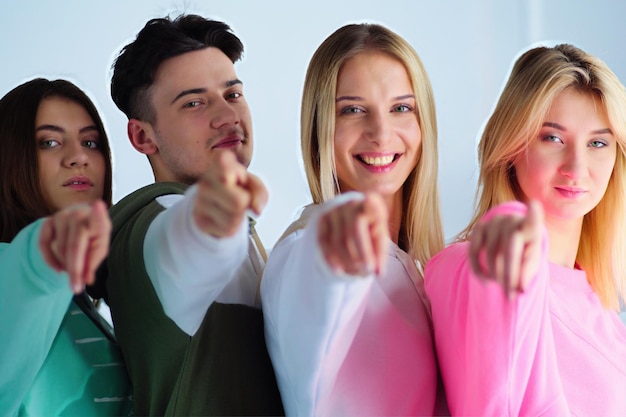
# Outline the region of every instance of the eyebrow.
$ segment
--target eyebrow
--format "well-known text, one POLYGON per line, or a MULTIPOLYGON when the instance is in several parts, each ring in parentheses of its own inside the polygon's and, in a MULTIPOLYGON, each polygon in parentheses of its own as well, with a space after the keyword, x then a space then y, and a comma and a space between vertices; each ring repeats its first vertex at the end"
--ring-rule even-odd
MULTIPOLYGON (((194 89, 183 90, 172 100, 170 104, 174 103, 182 97, 189 95, 206 93, 209 90, 205 88, 192 88, 194 89)), ((238 79, 234 79, 226 81, 223 85, 224 88, 229 88, 233 86, 238 84, 243 85, 242 81, 238 79)))
MULTIPOLYGON (((341 101, 360 101, 364 100, 362 97, 358 96, 341 96, 336 98, 335 102, 337 103, 341 101)), ((393 100, 403 100, 416 97, 412 94, 406 94, 404 95, 398 96, 393 98, 393 100)))
MULTIPOLYGON (((36 128, 36 132, 47 130, 48 131, 52 131, 60 133, 65 133, 66 131, 65 129, 59 126, 55 125, 47 124, 43 124, 45 125, 41 125, 36 128)), ((83 133, 91 131, 95 131, 98 132, 97 126, 93 125, 89 125, 79 129, 79 133, 83 133)))
MULTIPOLYGON (((551 122, 544 122, 543 125, 545 127, 551 127, 564 132, 567 132, 567 129, 563 126, 557 123, 551 122)), ((590 133, 595 134, 612 134, 612 130, 609 128, 602 128, 604 129, 599 129, 591 131, 590 133)))

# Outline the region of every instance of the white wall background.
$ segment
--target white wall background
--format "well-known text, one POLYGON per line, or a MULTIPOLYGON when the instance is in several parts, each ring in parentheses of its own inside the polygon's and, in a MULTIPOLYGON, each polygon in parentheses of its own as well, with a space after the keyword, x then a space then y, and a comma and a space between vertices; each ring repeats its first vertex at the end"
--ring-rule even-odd
POLYGON ((301 89, 308 61, 316 48, 331 32, 346 23, 367 21, 381 23, 405 37, 419 53, 431 77, 436 99, 440 137, 440 186, 446 238, 450 238, 464 227, 471 215, 477 172, 475 152, 477 137, 495 102, 515 58, 530 45, 542 41, 568 41, 605 60, 622 80, 626 82, 626 24, 626 3, 622 0, 474 0, 413 0, 344 2, 324 0, 302 3, 296 0, 225 0, 221 1, 125 0, 90 1, 0 0, 0 95, 34 76, 69 79, 87 91, 100 111, 111 139, 114 156, 114 201, 153 180, 147 159, 132 149, 126 137, 126 118, 114 105, 109 95, 110 67, 117 52, 134 37, 148 19, 182 12, 195 13, 226 21, 242 40, 246 48, 244 58, 236 67, 252 112, 256 148, 250 170, 260 175, 270 190, 270 202, 260 219, 258 229, 267 247, 271 247, 302 206, 310 201, 299 152, 299 113, 301 89))

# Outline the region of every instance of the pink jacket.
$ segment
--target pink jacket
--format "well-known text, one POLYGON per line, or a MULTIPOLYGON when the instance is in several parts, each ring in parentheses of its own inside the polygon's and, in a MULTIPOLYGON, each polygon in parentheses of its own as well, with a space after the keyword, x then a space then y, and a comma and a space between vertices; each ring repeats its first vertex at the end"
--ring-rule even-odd
MULTIPOLYGON (((425 288, 431 302, 436 346, 450 411, 454 415, 559 415, 613 416, 626 414, 626 329, 616 313, 605 309, 588 283, 584 271, 566 268, 548 262, 546 237, 540 269, 524 293, 509 301, 498 283, 479 280, 471 270, 468 257, 469 242, 452 244, 430 260, 425 270, 425 288)), ((506 203, 491 210, 486 216, 526 210, 522 203, 506 203)))

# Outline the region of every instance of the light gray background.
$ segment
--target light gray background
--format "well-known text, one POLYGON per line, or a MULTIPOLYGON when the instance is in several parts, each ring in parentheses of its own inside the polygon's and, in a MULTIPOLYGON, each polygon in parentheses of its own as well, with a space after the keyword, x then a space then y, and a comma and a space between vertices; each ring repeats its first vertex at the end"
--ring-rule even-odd
POLYGON ((346 23, 367 21, 381 23, 405 37, 419 53, 430 75, 436 98, 439 127, 440 171, 439 180, 446 238, 450 239, 466 225, 472 210, 477 172, 475 152, 477 137, 495 102, 515 58, 533 43, 568 41, 605 60, 622 80, 626 80, 626 58, 624 44, 626 37, 626 3, 622 0, 551 0, 469 1, 455 0, 339 1, 319 0, 311 2, 243 0, 203 1, 126 0, 88 1, 0 0, 0 95, 34 76, 70 79, 86 90, 101 112, 112 143, 114 158, 114 201, 153 180, 147 159, 132 149, 126 137, 126 118, 114 105, 109 95, 110 67, 117 52, 134 37, 148 19, 181 12, 196 13, 226 21, 242 40, 246 48, 244 59, 236 67, 252 112, 256 149, 250 169, 264 180, 270 191, 270 201, 259 221, 258 230, 267 247, 271 247, 302 206, 310 201, 299 152, 299 114, 301 90, 307 64, 316 47, 333 31, 346 23))

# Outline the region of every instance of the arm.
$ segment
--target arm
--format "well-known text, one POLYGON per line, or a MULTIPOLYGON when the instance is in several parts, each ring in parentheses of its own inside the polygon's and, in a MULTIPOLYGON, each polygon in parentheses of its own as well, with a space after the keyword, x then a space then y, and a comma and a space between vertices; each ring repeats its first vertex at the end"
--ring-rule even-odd
POLYGON ((274 365, 286 412, 295 415, 316 415, 331 390, 360 322, 365 306, 365 301, 374 278, 373 274, 358 277, 346 275, 335 268, 331 268, 323 253, 318 236, 320 218, 335 207, 361 199, 357 194, 342 196, 325 205, 320 212, 315 214, 305 229, 295 232, 275 247, 268 261, 261 286, 268 349, 274 365))
POLYGON ((248 254, 248 232, 247 215, 250 210, 259 215, 267 200, 267 191, 259 178, 247 172, 247 168, 238 162, 230 151, 213 155, 206 172, 201 175, 196 185, 189 190, 182 201, 158 216, 150 226, 144 244, 145 266, 165 313, 187 334, 194 335, 200 326, 207 310, 226 286, 232 281, 248 254))
MULTIPOLYGON (((466 242, 452 245, 433 258, 425 269, 425 283, 432 309, 436 346, 450 410, 455 415, 569 415, 560 381, 548 306, 548 266, 545 230, 541 235, 538 264, 521 293, 512 298, 503 289, 503 282, 479 277, 473 271, 470 258, 470 244, 466 242)), ((485 216, 525 214, 525 209, 518 204, 504 204, 485 216)))
POLYGON ((0 266, 2 278, 0 282, 0 293, 2 297, 0 304, 0 332, 3 336, 0 345, 0 360, 2 367, 0 374, 0 409, 8 415, 16 415, 19 406, 45 360, 72 298, 72 294, 67 274, 56 272, 46 264, 38 247, 38 242, 43 219, 23 229, 10 244, 0 243, 0 266))
POLYGON ((0 347, 0 359, 4 368, 0 376, 0 408, 5 412, 14 414, 44 362, 66 312, 72 296, 71 288, 76 292, 84 291, 84 284, 93 282, 95 270, 108 253, 111 224, 105 205, 101 200, 88 205, 82 204, 68 207, 43 220, 38 221, 22 230, 10 244, 2 244, 0 251, 0 267, 3 273, 0 283, 0 293, 2 297, 0 304, 0 329, 4 337, 0 347), (68 271, 62 274, 57 271, 68 271))
POLYGON ((144 256, 146 269, 165 312, 182 330, 191 336, 197 331, 209 306, 235 276, 238 268, 248 254, 248 222, 242 222, 233 237, 216 238, 201 232, 193 220, 192 212, 197 192, 197 186, 191 186, 183 197, 173 196, 168 200, 175 203, 157 216, 148 229, 144 242, 144 256))

